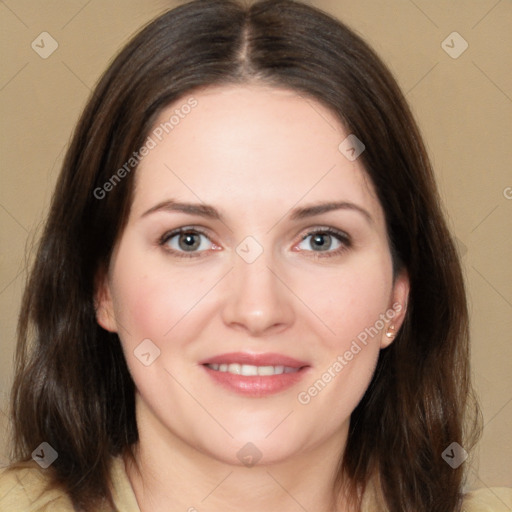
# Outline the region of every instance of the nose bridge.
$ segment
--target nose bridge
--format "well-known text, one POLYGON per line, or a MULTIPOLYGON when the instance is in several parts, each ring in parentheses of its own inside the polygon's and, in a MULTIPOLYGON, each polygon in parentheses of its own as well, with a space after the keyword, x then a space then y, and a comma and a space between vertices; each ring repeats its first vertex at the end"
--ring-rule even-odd
POLYGON ((233 291, 236 296, 238 301, 243 301, 247 306, 250 305, 254 308, 262 310, 268 308, 272 302, 277 301, 280 290, 277 290, 275 275, 271 272, 272 263, 270 255, 270 251, 265 251, 253 261, 247 261, 242 257, 238 257, 234 265, 233 274, 234 285, 233 286, 233 291))
POLYGON ((279 281, 273 269, 272 250, 262 250, 256 255, 254 246, 251 246, 251 241, 247 241, 247 245, 242 244, 237 248, 237 252, 227 288, 227 297, 223 313, 224 321, 228 324, 245 329, 254 335, 261 334, 270 329, 283 329, 293 323, 294 317, 292 304, 285 288, 279 281), (240 251, 240 247, 246 251, 240 251), (251 257, 247 257, 249 253, 251 257))
POLYGON ((273 249, 271 240, 262 240, 262 235, 257 238, 251 236, 247 236, 240 242, 236 248, 236 254, 234 260, 233 276, 238 283, 246 287, 256 285, 256 290, 258 284, 262 285, 267 280, 271 281, 272 274, 270 270, 274 263, 273 249))

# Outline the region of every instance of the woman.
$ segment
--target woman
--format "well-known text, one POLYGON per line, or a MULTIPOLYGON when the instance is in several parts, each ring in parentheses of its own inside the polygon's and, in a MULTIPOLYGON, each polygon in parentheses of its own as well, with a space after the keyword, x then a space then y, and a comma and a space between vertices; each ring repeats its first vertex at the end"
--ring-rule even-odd
POLYGON ((432 173, 417 127, 393 78, 368 46, 339 22, 310 7, 287 0, 261 2, 246 8, 228 0, 193 1, 161 16, 135 37, 113 62, 97 86, 78 125, 64 163, 41 244, 26 292, 20 320, 17 372, 12 395, 16 462, 0 479, 6 510, 59 510, 206 510, 425 511, 485 510, 486 494, 463 497, 464 460, 478 433, 468 369, 467 310, 459 262, 442 215, 432 173))

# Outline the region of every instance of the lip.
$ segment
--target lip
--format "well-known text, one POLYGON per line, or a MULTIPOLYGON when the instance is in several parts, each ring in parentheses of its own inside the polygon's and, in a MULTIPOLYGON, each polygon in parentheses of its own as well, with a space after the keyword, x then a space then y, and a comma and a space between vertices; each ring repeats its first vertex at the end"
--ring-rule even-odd
POLYGON ((202 367, 215 383, 232 392, 248 397, 260 398, 281 392, 295 385, 304 378, 310 367, 307 363, 285 355, 273 353, 260 354, 244 353, 228 353, 209 358, 201 362, 202 367), (234 363, 258 366, 287 366, 298 370, 292 373, 286 373, 268 376, 246 376, 217 371, 209 368, 207 364, 234 364, 234 363))
POLYGON ((233 353, 227 353, 212 357, 200 362, 201 365, 212 364, 245 364, 257 366, 286 366, 299 369, 300 368, 309 366, 308 362, 301 361, 291 357, 276 353, 269 353, 259 354, 244 352, 235 352, 233 353))

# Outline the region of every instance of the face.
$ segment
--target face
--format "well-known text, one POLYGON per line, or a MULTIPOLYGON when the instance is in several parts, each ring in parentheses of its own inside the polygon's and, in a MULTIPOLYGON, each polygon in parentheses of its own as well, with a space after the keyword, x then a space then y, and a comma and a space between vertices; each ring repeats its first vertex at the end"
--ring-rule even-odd
MULTIPOLYGON (((99 324, 118 333, 137 389, 137 414, 139 429, 152 424, 170 442, 180 443, 220 461, 242 465, 245 452, 237 453, 249 442, 261 453, 261 463, 284 461, 326 445, 343 446, 351 413, 369 385, 380 350, 393 340, 385 334, 390 325, 397 331, 403 318, 408 286, 407 275, 394 276, 383 211, 359 158, 351 161, 337 147, 349 135, 330 111, 317 102, 290 91, 252 85, 209 88, 182 99, 163 111, 150 136, 154 143, 136 170, 136 187, 129 218, 112 257, 108 274, 97 292, 99 324)), ((250 444, 247 455, 260 456, 250 444)))

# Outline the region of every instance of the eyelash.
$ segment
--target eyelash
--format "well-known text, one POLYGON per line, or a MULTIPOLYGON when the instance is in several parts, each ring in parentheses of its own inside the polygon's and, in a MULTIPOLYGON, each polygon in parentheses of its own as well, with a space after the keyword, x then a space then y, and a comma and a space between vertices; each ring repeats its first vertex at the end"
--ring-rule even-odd
MULTIPOLYGON (((309 237, 319 234, 332 236, 342 244, 339 248, 331 251, 300 251, 308 254, 309 257, 316 259, 332 257, 337 256, 346 251, 352 246, 351 238, 347 233, 328 227, 323 227, 312 230, 303 235, 300 240, 295 246, 302 242, 309 237)), ((212 244, 216 245, 211 240, 206 232, 199 228, 191 226, 186 226, 163 234, 158 241, 158 245, 168 252, 175 256, 182 258, 198 258, 206 256, 207 250, 201 251, 177 251, 168 247, 166 244, 174 237, 186 233, 190 233, 205 236, 212 244)))
POLYGON ((198 235, 203 235, 211 241, 207 233, 199 228, 192 226, 188 226, 180 228, 174 230, 163 234, 158 243, 163 249, 175 256, 183 258, 195 258, 204 257, 208 251, 201 251, 197 252, 193 251, 189 252, 183 251, 177 251, 165 245, 175 236, 185 233, 190 233, 198 235))
POLYGON ((311 236, 319 234, 331 236, 340 242, 341 246, 337 249, 330 251, 304 251, 310 257, 316 259, 333 257, 338 256, 348 250, 353 245, 350 236, 346 233, 330 227, 322 227, 310 231, 301 237, 301 242, 311 236))

